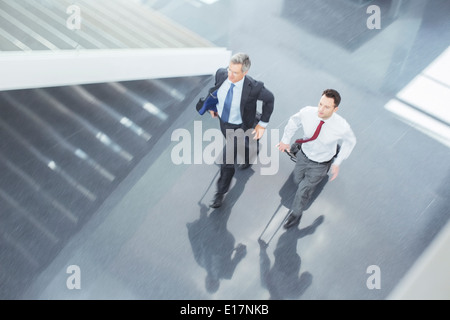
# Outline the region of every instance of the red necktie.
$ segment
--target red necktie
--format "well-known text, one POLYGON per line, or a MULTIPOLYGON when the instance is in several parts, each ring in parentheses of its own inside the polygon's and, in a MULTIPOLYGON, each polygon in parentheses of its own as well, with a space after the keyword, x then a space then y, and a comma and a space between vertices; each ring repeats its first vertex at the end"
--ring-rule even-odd
POLYGON ((320 132, 321 128, 324 123, 324 121, 322 120, 317 127, 315 133, 314 131, 314 135, 311 138, 307 139, 299 139, 294 142, 298 143, 303 143, 311 141, 316 139, 318 136, 320 132))

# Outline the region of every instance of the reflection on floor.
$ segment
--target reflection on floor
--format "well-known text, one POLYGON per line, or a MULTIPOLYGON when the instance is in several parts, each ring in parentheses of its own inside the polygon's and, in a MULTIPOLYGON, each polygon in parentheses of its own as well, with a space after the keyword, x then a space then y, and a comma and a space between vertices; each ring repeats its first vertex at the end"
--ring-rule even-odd
MULTIPOLYGON (((47 98, 55 112, 47 115, 42 109, 42 118, 18 108, 29 120, 29 126, 20 126, 13 116, 2 124, 3 152, 12 149, 6 142, 14 139, 14 147, 22 141, 16 131, 27 135, 43 149, 29 148, 25 158, 11 150, 2 166, 10 170, 8 182, 30 181, 29 186, 14 190, 29 190, 34 184, 24 175, 18 180, 13 163, 39 176, 65 201, 45 203, 44 213, 52 205, 77 210, 80 218, 92 199, 102 198, 100 183, 113 177, 124 177, 122 181, 59 252, 52 261, 36 278, 22 297, 34 299, 232 299, 386 299, 436 238, 449 220, 450 194, 449 147, 392 116, 384 107, 448 48, 450 39, 449 2, 445 0, 371 1, 322 0, 313 2, 273 0, 219 1, 151 1, 142 1, 220 46, 249 53, 252 59, 250 75, 265 82, 276 96, 275 111, 269 123, 267 146, 276 145, 289 116, 303 106, 316 104, 323 89, 333 87, 341 91, 343 102, 339 111, 354 128, 358 143, 350 158, 343 163, 338 179, 326 184, 302 218, 299 228, 291 232, 273 227, 267 245, 257 240, 273 216, 284 217, 289 208, 290 180, 293 162, 269 147, 278 170, 275 175, 261 175, 265 163, 257 163, 248 171, 238 172, 222 209, 212 210, 207 206, 214 193, 218 166, 203 164, 175 165, 171 160, 173 130, 183 128, 192 134, 192 143, 204 148, 209 142, 203 134, 218 125, 216 120, 194 113, 193 104, 205 85, 201 80, 179 92, 193 95, 179 108, 171 111, 156 104, 143 104, 155 113, 156 123, 166 118, 166 130, 154 130, 132 114, 149 114, 141 107, 109 110, 107 124, 99 113, 106 104, 121 100, 126 96, 110 94, 111 86, 84 86, 72 92, 85 103, 73 106, 89 115, 84 121, 93 121, 99 137, 73 119, 67 126, 55 120, 66 115, 47 98), (368 16, 364 8, 376 2, 392 14, 380 30, 368 31, 365 22, 368 16), (79 266, 81 274, 81 288, 71 290, 67 285, 70 265, 79 266), (52 117, 55 131, 41 136, 42 121, 52 117), (141 149, 146 138, 159 134, 161 138, 150 148, 141 149), (57 184, 45 177, 55 176, 58 168, 64 169, 57 184), (120 164, 137 160, 135 166, 127 172, 120 164), (103 93, 100 102, 92 97, 93 87, 103 93), (194 135, 197 120, 204 126, 200 136, 194 135), (79 142, 84 152, 73 153, 75 142, 79 142), (67 138, 67 144, 60 143, 55 132, 67 138), (319 27, 338 17, 339 23, 319 27), (71 168, 67 160, 76 159, 82 156, 71 168), (87 159, 95 159, 103 168, 96 166, 87 159), (121 149, 113 148, 112 141, 118 142, 121 149), (382 282, 371 286, 372 279, 382 282)), ((21 261, 38 257, 32 249, 8 248, 19 241, 6 241, 21 236, 42 237, 45 244, 57 241, 60 230, 46 230, 17 207, 6 187, 2 184, 2 202, 17 214, 12 217, 36 231, 23 233, 21 228, 3 230, 5 247, 21 261)), ((60 88, 50 91, 68 104, 74 97, 60 88)), ((1 97, 3 103, 28 102, 25 95, 1 97)), ((15 279, 16 263, 0 267, 11 275, 1 280, 15 279)), ((60 214, 60 223, 71 223, 68 215, 60 214)), ((8 284, 10 288, 21 288, 19 280, 8 284)), ((1 292, 16 297, 19 292, 1 292)), ((447 274, 441 281, 448 284, 447 274)), ((36 268, 28 267, 33 275, 36 268)))

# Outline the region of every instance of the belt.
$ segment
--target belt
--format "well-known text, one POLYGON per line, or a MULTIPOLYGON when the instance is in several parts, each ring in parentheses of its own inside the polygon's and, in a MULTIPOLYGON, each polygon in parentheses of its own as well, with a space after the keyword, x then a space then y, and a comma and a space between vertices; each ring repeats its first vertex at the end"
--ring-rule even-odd
POLYGON ((319 162, 309 159, 303 151, 301 147, 300 146, 300 150, 303 155, 304 155, 307 160, 316 164, 329 164, 331 163, 333 159, 331 159, 328 161, 323 162, 319 162))

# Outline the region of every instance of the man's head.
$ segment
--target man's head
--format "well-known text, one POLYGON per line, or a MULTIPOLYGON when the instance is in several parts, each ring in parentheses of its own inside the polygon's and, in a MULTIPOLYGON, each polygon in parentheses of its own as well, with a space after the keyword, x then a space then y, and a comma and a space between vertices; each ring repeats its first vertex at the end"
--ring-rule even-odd
POLYGON ((228 69, 228 78, 231 82, 235 83, 243 79, 246 74, 247 74, 249 69, 250 69, 251 63, 250 59, 248 55, 244 53, 237 53, 231 57, 230 62, 228 69))
POLYGON ((332 116, 334 112, 338 111, 338 108, 341 101, 341 97, 340 95, 336 90, 332 89, 327 89, 323 91, 322 96, 319 102, 318 109, 318 117, 325 120, 328 119, 332 116))

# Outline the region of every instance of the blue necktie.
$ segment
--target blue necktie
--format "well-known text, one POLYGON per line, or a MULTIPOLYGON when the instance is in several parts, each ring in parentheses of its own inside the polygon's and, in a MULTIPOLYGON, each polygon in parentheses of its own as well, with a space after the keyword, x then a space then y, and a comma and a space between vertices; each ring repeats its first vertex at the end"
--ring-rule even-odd
POLYGON ((229 120, 230 111, 233 97, 233 87, 236 86, 232 83, 229 89, 225 99, 222 113, 221 120, 225 122, 228 122, 229 120))

